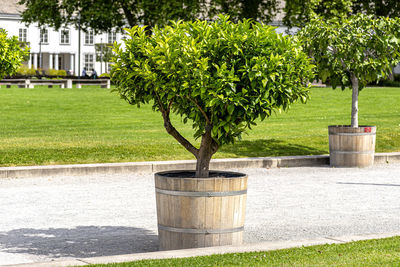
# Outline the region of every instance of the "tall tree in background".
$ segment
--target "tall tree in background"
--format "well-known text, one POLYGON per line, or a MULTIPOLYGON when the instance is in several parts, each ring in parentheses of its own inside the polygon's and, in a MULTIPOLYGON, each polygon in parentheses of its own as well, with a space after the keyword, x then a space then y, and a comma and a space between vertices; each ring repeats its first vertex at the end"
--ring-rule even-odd
POLYGON ((400 1, 398 0, 354 0, 352 8, 354 13, 364 12, 364 13, 376 16, 382 16, 386 17, 395 18, 400 16, 400 1))
POLYGON ((230 16, 232 21, 238 21, 242 19, 253 19, 253 20, 265 23, 271 22, 277 11, 277 0, 215 0, 210 2, 210 6, 208 16, 211 19, 220 13, 226 14, 230 16))
POLYGON ((301 27, 308 23, 312 17, 317 15, 326 19, 330 19, 336 17, 345 17, 351 14, 362 13, 370 15, 396 18, 400 16, 400 0, 312 0, 308 1, 296 0, 286 0, 286 4, 284 9, 285 15, 283 21, 289 28, 294 27, 301 27))
POLYGON ((348 16, 351 12, 352 0, 312 0, 308 1, 298 0, 286 0, 286 4, 284 8, 285 15, 283 19, 283 23, 290 28, 295 27, 302 27, 310 21, 313 17, 320 16, 326 19, 330 19, 336 17, 344 17, 348 16))
POLYGON ((57 29, 65 25, 76 25, 80 24, 83 30, 92 29, 98 32, 104 32, 109 31, 114 28, 120 29, 127 26, 132 27, 139 24, 143 24, 153 26, 157 24, 163 25, 170 20, 183 19, 194 19, 200 11, 201 2, 198 0, 178 0, 174 1, 164 0, 154 0, 150 1, 146 0, 20 0, 19 4, 25 5, 26 8, 22 14, 22 20, 28 24, 36 22, 42 25, 48 25, 57 29))

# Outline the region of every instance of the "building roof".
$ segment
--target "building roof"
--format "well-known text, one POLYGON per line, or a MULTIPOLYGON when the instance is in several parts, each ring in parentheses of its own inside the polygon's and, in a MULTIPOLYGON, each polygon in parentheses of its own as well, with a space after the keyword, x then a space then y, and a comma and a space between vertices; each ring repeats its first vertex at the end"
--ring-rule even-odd
POLYGON ((19 14, 24 10, 24 6, 18 4, 19 0, 1 0, 2 3, 0 5, 0 14, 19 14))

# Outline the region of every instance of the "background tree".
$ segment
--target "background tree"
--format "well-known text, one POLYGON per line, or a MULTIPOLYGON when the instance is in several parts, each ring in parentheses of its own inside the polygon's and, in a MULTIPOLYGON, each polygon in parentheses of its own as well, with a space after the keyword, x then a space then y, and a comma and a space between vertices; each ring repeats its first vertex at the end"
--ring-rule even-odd
POLYGON ((323 17, 325 19, 338 18, 342 18, 348 16, 351 12, 352 0, 312 0, 308 1, 298 0, 287 0, 284 9, 285 15, 283 19, 283 23, 290 28, 295 27, 302 27, 308 23, 311 19, 317 16, 323 17))
POLYGON ((392 18, 400 17, 400 1, 396 0, 354 0, 352 5, 353 13, 360 13, 362 12, 366 14, 377 16, 391 17, 392 18))
POLYGON ((353 90, 352 100, 351 127, 358 127, 358 94, 369 82, 376 81, 386 77, 391 73, 391 66, 398 64, 400 61, 400 18, 393 19, 384 17, 376 18, 362 14, 358 14, 347 19, 334 19, 327 21, 320 18, 314 19, 299 32, 299 37, 303 40, 305 50, 313 59, 317 67, 319 77, 324 83, 328 78, 334 90, 338 85, 343 89, 349 86, 353 90))
POLYGON ((97 32, 106 32, 116 28, 121 29, 126 26, 145 25, 152 27, 156 25, 162 26, 168 24, 170 20, 192 20, 197 18, 204 19, 214 19, 218 14, 223 13, 230 15, 232 20, 237 21, 244 18, 249 18, 266 23, 271 21, 276 14, 277 10, 277 0, 217 0, 213 1, 199 0, 179 0, 175 1, 163 0, 155 0, 151 1, 145 0, 20 0, 19 3, 27 7, 22 14, 22 20, 28 24, 37 22, 41 25, 48 25, 58 29, 65 25, 74 25, 77 27, 80 22, 82 30, 93 29, 97 32))
MULTIPOLYGON (((372 15, 376 17, 381 16, 395 18, 400 17, 400 1, 396 0, 354 0, 352 8, 354 13, 363 13, 372 15)), ((388 75, 389 80, 394 80, 394 70, 395 66, 393 64, 392 68, 392 72, 388 75)))
POLYGON ((400 1, 396 0, 312 0, 308 1, 296 0, 286 0, 286 4, 284 9, 285 13, 283 21, 286 26, 291 27, 301 27, 305 25, 316 15, 320 16, 326 19, 337 18, 342 18, 352 14, 362 13, 375 16, 375 17, 380 16, 396 18, 396 17, 400 17, 400 1))
POLYGON ((268 23, 272 21, 278 10, 277 5, 277 0, 215 0, 210 2, 208 18, 212 18, 221 13, 226 14, 230 16, 231 20, 236 21, 243 19, 252 19, 259 22, 268 23))
POLYGON ((127 26, 127 24, 131 27, 141 24, 153 26, 157 24, 162 25, 170 20, 183 19, 193 19, 199 13, 200 3, 198 0, 179 0, 175 1, 161 0, 147 1, 149 0, 20 0, 19 4, 25 5, 26 9, 22 12, 22 22, 31 23, 37 22, 41 25, 48 25, 57 29, 65 25, 75 25, 77 28, 79 23, 83 30, 92 29, 98 32, 106 32, 115 28, 120 29, 127 26))
POLYGON ((10 37, 7 36, 7 32, 3 29, 0 28, 0 79, 7 75, 11 75, 16 72, 16 71, 21 65, 24 59, 28 54, 29 48, 21 48, 21 47, 16 36, 10 37))
POLYGON ((180 21, 164 28, 153 27, 153 35, 147 34, 145 27, 136 26, 129 30, 124 49, 118 43, 113 51, 116 55, 111 73, 111 77, 121 97, 133 105, 151 103, 154 110, 161 112, 167 132, 197 158, 196 177, 208 177, 211 157, 221 145, 232 143, 247 129, 254 125, 259 118, 264 119, 277 110, 287 110, 292 102, 299 101, 306 101, 309 89, 308 81, 314 77, 313 68, 306 54, 302 52, 301 46, 294 38, 277 34, 273 27, 244 20, 236 24, 229 21, 227 17, 220 17, 217 21, 211 22, 204 21, 184 22, 180 21), (202 139, 198 149, 190 142, 172 125, 170 117, 171 112, 181 116, 184 123, 191 121, 195 132, 193 137, 202 139))

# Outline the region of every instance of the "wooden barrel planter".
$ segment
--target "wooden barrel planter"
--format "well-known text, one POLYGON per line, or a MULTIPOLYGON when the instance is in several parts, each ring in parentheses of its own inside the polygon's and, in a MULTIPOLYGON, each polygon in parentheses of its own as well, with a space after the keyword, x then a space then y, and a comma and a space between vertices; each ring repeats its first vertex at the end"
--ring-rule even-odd
POLYGON ((247 192, 247 175, 241 173, 217 171, 210 171, 210 178, 194 178, 195 171, 169 171, 155 174, 156 202, 157 207, 158 229, 160 250, 167 250, 241 244, 243 239, 245 211, 247 192))
POLYGON ((374 157, 376 137, 376 126, 360 126, 356 128, 348 126, 328 126, 329 134, 330 166, 335 167, 368 167, 373 165, 374 161, 374 157))

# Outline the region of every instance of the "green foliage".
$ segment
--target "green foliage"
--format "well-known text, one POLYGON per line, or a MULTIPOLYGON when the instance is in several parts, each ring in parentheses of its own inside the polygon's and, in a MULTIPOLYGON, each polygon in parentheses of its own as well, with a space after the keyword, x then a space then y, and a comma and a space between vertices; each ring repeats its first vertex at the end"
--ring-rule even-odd
POLYGON ((71 24, 77 27, 80 21, 81 26, 84 30, 93 29, 98 32, 105 32, 114 29, 122 29, 127 23, 131 27, 138 25, 147 25, 150 29, 156 25, 160 26, 167 25, 172 20, 192 20, 196 18, 207 19, 213 19, 217 14, 222 13, 230 15, 234 21, 246 18, 250 18, 267 23, 270 22, 277 12, 277 0, 217 0, 213 1, 197 0, 179 0, 175 1, 165 0, 62 0, 19 0, 19 3, 25 5, 26 7, 22 14, 23 21, 30 24, 36 22, 42 25, 49 25, 57 29, 64 25, 71 24))
POLYGON ((266 23, 271 22, 273 18, 277 12, 277 8, 278 4, 276 0, 213 0, 215 1, 210 1, 210 5, 208 9, 208 17, 211 18, 215 17, 217 14, 221 13, 226 14, 230 16, 231 20, 238 21, 244 19, 252 19, 261 22, 266 23))
POLYGON ((181 0, 177 1, 161 0, 155 0, 151 1, 145 0, 52 0, 20 0, 19 3, 25 5, 26 7, 22 14, 23 21, 27 23, 32 23, 37 22, 42 25, 49 25, 57 29, 64 25, 71 24, 77 27, 79 23, 84 30, 93 29, 97 32, 106 32, 115 28, 120 29, 128 23, 132 27, 139 24, 154 25, 158 24, 162 25, 173 19, 192 19, 199 11, 200 2, 197 0, 181 0))
POLYGON ((63 77, 67 75, 66 71, 64 70, 63 70, 48 69, 44 72, 48 75, 51 76, 58 76, 63 77))
POLYGON ((24 59, 29 52, 29 48, 22 49, 16 36, 8 38, 6 30, 0 28, 0 79, 6 75, 11 75, 16 72, 21 65, 24 59))
POLYGON ((99 78, 110 78, 110 74, 108 73, 104 73, 100 75, 99 78))
POLYGON ((58 70, 52 69, 48 69, 47 71, 46 69, 46 74, 50 76, 57 76, 58 74, 58 70))
POLYGON ((323 81, 330 80, 331 85, 335 88, 340 85, 343 89, 351 84, 351 77, 352 73, 359 80, 359 90, 366 86, 369 82, 376 81, 386 77, 391 73, 393 66, 400 62, 400 18, 392 19, 382 17, 375 19, 371 16, 359 14, 346 19, 332 20, 327 22, 321 19, 314 19, 300 31, 299 36, 303 40, 305 49, 313 59, 317 66, 319 78, 323 81))
POLYGON ((152 108, 165 114, 171 111, 181 116, 184 122, 192 121, 196 139, 205 133, 207 124, 212 127, 211 136, 219 145, 231 143, 247 129, 256 124, 258 118, 264 119, 276 111, 287 110, 292 103, 298 100, 305 102, 308 96, 309 88, 308 81, 314 77, 313 68, 306 54, 302 52, 301 45, 291 37, 277 34, 271 26, 244 20, 236 24, 229 21, 228 17, 220 16, 216 22, 201 21, 189 22, 180 21, 164 28, 154 27, 152 35, 148 35, 145 28, 136 26, 127 31, 128 37, 125 41, 125 50, 118 43, 113 51, 116 55, 111 73, 111 77, 121 97, 131 104, 139 106, 144 103, 154 103, 152 108))
POLYGON ((354 0, 352 8, 354 13, 360 13, 369 14, 377 16, 383 16, 395 18, 400 16, 400 1, 396 0, 354 0))
POLYGON ((285 8, 284 9, 285 15, 283 19, 284 25, 288 26, 289 28, 294 27, 302 27, 308 23, 312 18, 320 17, 324 19, 339 18, 344 18, 349 15, 351 11, 352 1, 350 0, 312 0, 308 1, 296 0, 286 0, 285 8))
POLYGON ((285 13, 283 20, 284 24, 290 28, 293 27, 302 27, 308 23, 314 17, 318 16, 325 19, 340 18, 346 18, 348 15, 362 13, 377 16, 377 17, 382 16, 395 18, 396 17, 400 17, 400 1, 396 0, 312 0, 308 1, 296 0, 286 0, 286 4, 284 9, 285 13))
POLYGON ((58 70, 58 72, 57 76, 62 76, 63 77, 67 76, 66 70, 58 70))
POLYGON ((25 65, 22 65, 18 68, 17 73, 17 74, 29 76, 36 75, 36 70, 33 68, 29 68, 25 65))

